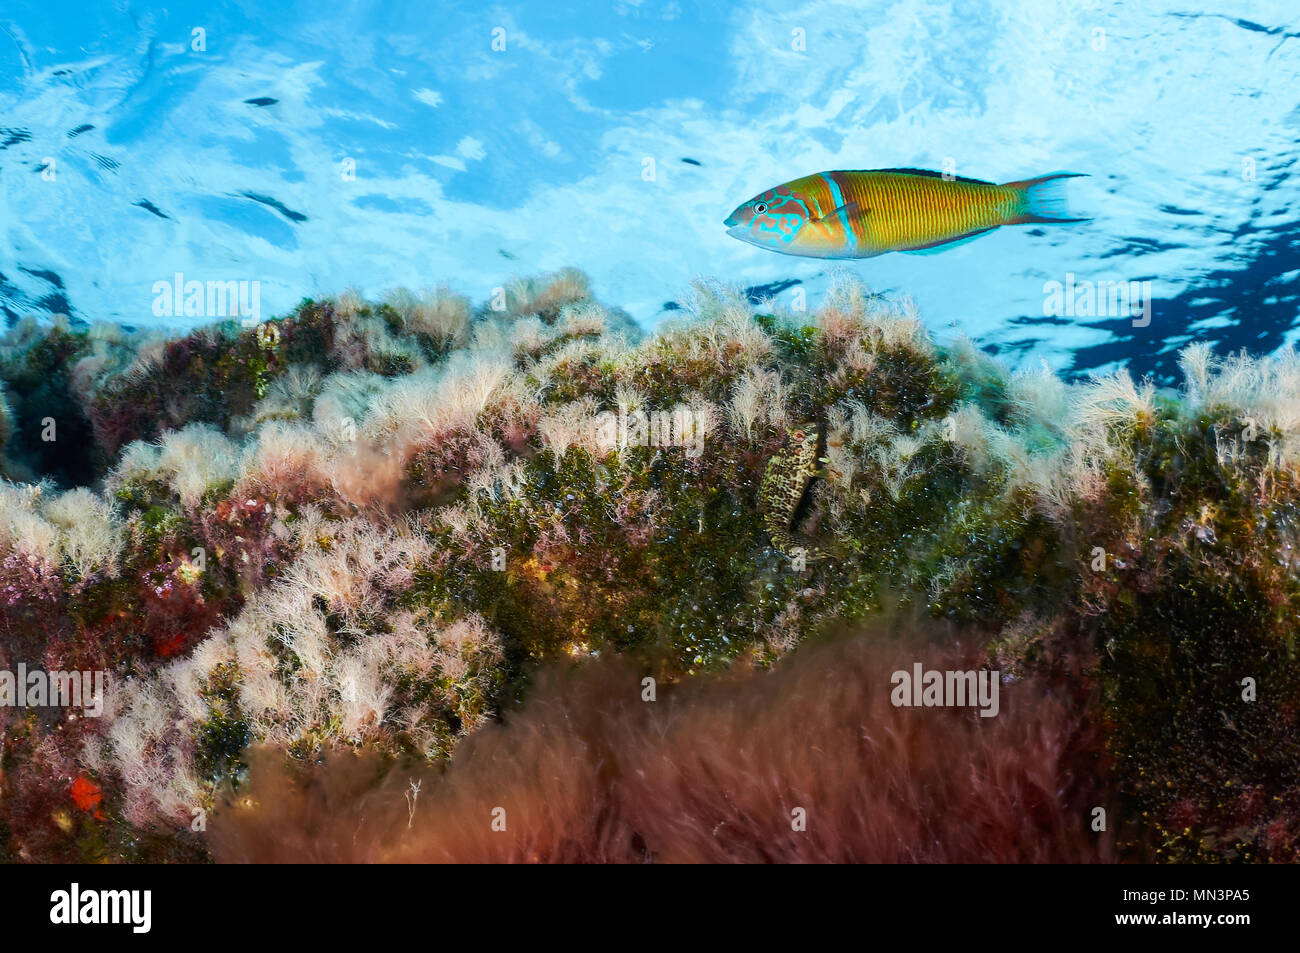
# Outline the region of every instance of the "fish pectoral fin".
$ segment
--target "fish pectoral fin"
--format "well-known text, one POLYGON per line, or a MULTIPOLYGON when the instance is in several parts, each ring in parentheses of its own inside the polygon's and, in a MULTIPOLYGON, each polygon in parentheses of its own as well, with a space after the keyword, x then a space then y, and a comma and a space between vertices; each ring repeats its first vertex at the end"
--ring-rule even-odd
POLYGON ((965 236, 913 249, 902 250, 904 254, 925 255, 935 254, 972 241, 994 230, 995 227, 981 230, 965 236))
MULTIPOLYGON (((815 222, 819 222, 836 216, 842 212, 847 216, 850 215, 858 214, 860 209, 860 204, 856 201, 846 203, 832 210, 827 214, 811 218, 810 221, 815 222)), ((862 215, 869 213, 869 210, 861 210, 862 215)))

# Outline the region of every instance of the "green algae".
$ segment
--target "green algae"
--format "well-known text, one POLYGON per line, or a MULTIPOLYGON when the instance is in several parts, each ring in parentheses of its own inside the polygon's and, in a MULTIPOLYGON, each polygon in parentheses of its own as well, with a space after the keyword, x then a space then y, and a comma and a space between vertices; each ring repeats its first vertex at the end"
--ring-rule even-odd
MULTIPOLYGON (((948 619, 983 638, 988 656, 1014 675, 1035 672, 1077 681, 1077 696, 1102 724, 1122 849, 1132 858, 1233 861, 1285 858, 1294 851, 1300 816, 1296 635, 1300 498, 1293 471, 1275 463, 1284 432, 1265 425, 1244 441, 1242 413, 1228 406, 1189 410, 1182 399, 1158 395, 1148 406, 1114 413, 1084 436, 1025 422, 1008 374, 989 359, 890 330, 874 318, 835 327, 772 313, 690 325, 647 341, 635 351, 589 328, 561 334, 570 300, 520 285, 506 297, 521 314, 536 314, 556 336, 510 359, 539 416, 578 401, 611 412, 629 390, 657 409, 700 400, 726 408, 745 373, 766 372, 782 383, 786 418, 828 422, 847 472, 816 479, 797 518, 801 535, 838 544, 839 558, 796 566, 767 539, 757 496, 763 468, 782 440, 781 425, 767 417, 712 431, 698 459, 678 447, 554 448, 539 437, 535 419, 513 420, 495 407, 477 422, 522 473, 516 491, 473 489, 465 432, 444 435, 412 455, 401 470, 401 506, 416 520, 431 552, 394 600, 351 622, 315 602, 336 644, 351 647, 361 632, 386 634, 392 609, 414 613, 431 626, 479 616, 501 639, 501 656, 472 656, 462 675, 396 673, 393 692, 432 712, 421 726, 387 729, 376 745, 388 753, 447 759, 467 730, 526 697, 536 668, 553 660, 619 652, 659 679, 674 681, 771 661, 801 643, 879 615, 885 605, 948 619), (1069 451, 1072 440, 1097 476, 1054 509, 1045 503, 1030 467, 1069 451), (1013 449, 1005 453, 954 440, 944 425, 964 413, 1013 449), (474 510, 475 529, 456 532, 438 517, 451 505, 474 510), (1259 699, 1243 702, 1241 679, 1257 681, 1259 699), (868 438, 853 436, 864 414, 873 418, 868 438)), ((226 328, 173 342, 145 372, 110 381, 93 395, 90 411, 106 462, 126 442, 202 421, 230 431, 290 365, 398 379, 451 362, 456 335, 411 329, 400 307, 387 303, 350 309, 308 300, 268 330, 226 328), (388 337, 360 334, 357 323, 375 322, 388 337)), ((225 479, 209 486, 192 512, 162 482, 128 482, 115 495, 135 532, 121 576, 86 584, 65 611, 79 630, 92 631, 140 606, 134 589, 173 556, 213 542, 208 518, 229 501, 235 484, 225 479)), ((239 706, 239 671, 231 665, 204 690, 211 715, 194 727, 195 768, 209 786, 238 785, 256 727, 239 706)), ((85 351, 77 336, 59 330, 3 371, 10 390, 58 376, 85 351)), ((278 554, 268 556, 261 576, 246 576, 215 552, 198 588, 206 602, 233 610, 279 573, 278 554)), ((337 715, 311 726, 291 746, 305 759, 342 731, 337 715)), ((277 678, 293 680, 303 661, 273 637, 277 678)), ((122 662, 147 675, 146 646, 121 651, 122 662)), ((355 512, 333 500, 324 519, 338 521, 355 512)), ((289 498, 284 523, 297 525, 300 504, 289 498)), ((473 323, 508 320, 484 308, 473 323)))

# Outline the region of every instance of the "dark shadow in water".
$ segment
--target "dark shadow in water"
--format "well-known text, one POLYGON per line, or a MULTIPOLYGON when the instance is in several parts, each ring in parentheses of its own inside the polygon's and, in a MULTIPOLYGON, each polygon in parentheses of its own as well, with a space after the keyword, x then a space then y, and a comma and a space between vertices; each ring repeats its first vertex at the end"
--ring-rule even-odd
MULTIPOLYGON (((1294 283, 1284 284, 1281 276, 1300 267, 1300 222, 1267 237, 1258 255, 1244 269, 1218 269, 1207 274, 1203 284, 1188 289, 1171 298, 1154 298, 1151 304, 1151 324, 1137 329, 1129 317, 1091 322, 1086 326, 1109 331, 1112 339, 1105 343, 1076 349, 1067 372, 1073 377, 1114 361, 1126 365, 1134 376, 1150 375, 1162 386, 1178 382, 1177 354, 1187 335, 1210 344, 1217 353, 1224 354, 1243 350, 1255 355, 1271 353, 1285 345, 1287 333, 1296 327, 1300 303, 1300 288, 1294 283), (1204 328, 1197 324, 1226 315, 1232 319, 1230 324, 1204 328)), ((1249 224, 1236 234, 1242 235, 1254 230, 1249 224)))
POLYGON ((747 286, 743 291, 748 301, 755 306, 767 300, 774 298, 786 290, 802 283, 801 279, 793 278, 791 279, 781 279, 771 282, 757 285, 747 286))
MULTIPOLYGON (((1257 253, 1241 268, 1218 268, 1205 274, 1203 281, 1169 298, 1152 298, 1149 326, 1136 328, 1130 316, 1077 322, 1108 333, 1106 342, 1074 349, 1071 364, 1063 369, 1063 376, 1075 380, 1109 364, 1127 367, 1136 378, 1149 375, 1161 386, 1175 385, 1180 378, 1177 362, 1178 351, 1188 343, 1203 340, 1221 355, 1244 350, 1253 355, 1270 354, 1285 345, 1287 333, 1300 324, 1300 285, 1283 277, 1300 268, 1300 221, 1292 221, 1279 228, 1261 229, 1246 221, 1231 234, 1234 240, 1262 236, 1257 253), (1228 317, 1230 324, 1204 327, 1201 323, 1228 317)), ((1016 325, 1040 327, 1074 323, 1079 319, 1051 317, 1022 317, 1011 320, 1016 325)), ((1125 246, 1101 257, 1144 254, 1152 250, 1149 241, 1127 238, 1125 246)), ((1026 353, 1045 338, 1025 338, 990 350, 994 352, 1026 353)), ((1263 189, 1268 192, 1279 188, 1288 177, 1289 161, 1263 189)), ((1155 276, 1135 276, 1133 280, 1152 279, 1157 290, 1160 286, 1155 276)))

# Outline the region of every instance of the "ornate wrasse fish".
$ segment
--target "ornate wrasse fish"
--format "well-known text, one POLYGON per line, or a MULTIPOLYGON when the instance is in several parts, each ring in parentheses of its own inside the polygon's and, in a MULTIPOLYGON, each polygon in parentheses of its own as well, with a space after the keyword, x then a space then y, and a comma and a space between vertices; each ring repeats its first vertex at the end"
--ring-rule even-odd
POLYGON ((1080 222, 1088 219, 1069 217, 1064 210, 1062 181, 1082 174, 1062 173, 1001 184, 913 169, 884 169, 867 171, 830 171, 798 178, 757 195, 734 210, 724 223, 733 237, 784 254, 825 258, 867 258, 893 251, 926 253, 968 240, 1003 225, 1080 222))

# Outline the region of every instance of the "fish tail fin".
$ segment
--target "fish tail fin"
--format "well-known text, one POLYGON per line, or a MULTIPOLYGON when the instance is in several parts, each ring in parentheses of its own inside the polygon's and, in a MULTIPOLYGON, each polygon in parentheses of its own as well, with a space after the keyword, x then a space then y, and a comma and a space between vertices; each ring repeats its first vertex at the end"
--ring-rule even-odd
POLYGON ((1089 217, 1075 217, 1069 212, 1066 202, 1064 180, 1087 175, 1082 173, 1059 172, 1036 178, 1006 183, 1005 187, 1020 190, 1021 200, 1019 213, 1007 224, 1058 223, 1069 223, 1091 221, 1089 217))

